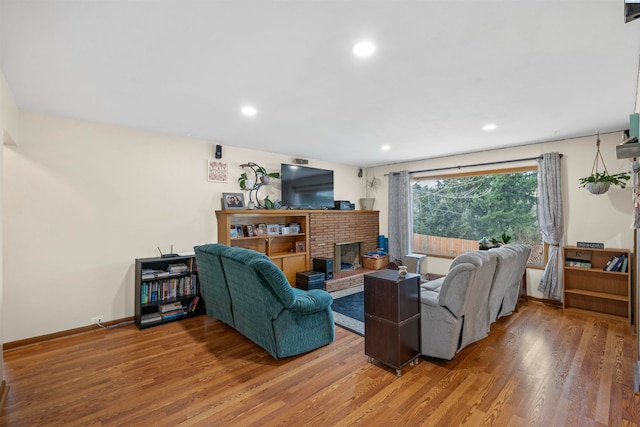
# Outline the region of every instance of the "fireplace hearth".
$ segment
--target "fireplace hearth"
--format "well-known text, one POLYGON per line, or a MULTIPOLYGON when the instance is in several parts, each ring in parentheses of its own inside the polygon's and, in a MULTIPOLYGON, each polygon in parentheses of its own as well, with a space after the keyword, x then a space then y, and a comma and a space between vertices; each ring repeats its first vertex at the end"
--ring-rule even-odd
POLYGON ((334 272, 346 271, 347 270, 356 270, 361 267, 362 256, 365 252, 364 246, 365 242, 363 241, 351 241, 349 242, 336 242, 334 246, 334 272))

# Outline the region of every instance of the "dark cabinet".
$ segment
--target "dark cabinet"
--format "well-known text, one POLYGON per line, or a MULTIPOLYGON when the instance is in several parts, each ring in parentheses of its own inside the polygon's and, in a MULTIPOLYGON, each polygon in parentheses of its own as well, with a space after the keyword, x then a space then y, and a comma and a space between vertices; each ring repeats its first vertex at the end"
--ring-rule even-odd
POLYGON ((420 353, 420 275, 407 273, 406 277, 399 277, 398 271, 387 269, 364 275, 365 350, 370 361, 376 360, 386 365, 396 369, 396 375, 400 377, 402 367, 417 360, 420 353))

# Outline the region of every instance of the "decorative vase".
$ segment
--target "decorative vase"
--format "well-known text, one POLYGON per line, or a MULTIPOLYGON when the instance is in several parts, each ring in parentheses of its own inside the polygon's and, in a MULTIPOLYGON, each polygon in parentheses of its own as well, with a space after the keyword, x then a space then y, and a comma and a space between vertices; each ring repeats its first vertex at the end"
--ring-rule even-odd
POLYGON ((374 205, 375 199, 376 198, 361 198, 360 201, 361 209, 364 210, 372 210, 374 205))
POLYGON ((606 193, 610 187, 610 183, 608 182, 595 182, 593 183, 587 183, 586 187, 590 193, 597 195, 606 193))
POLYGON ((270 183, 270 177, 266 175, 264 175, 260 177, 261 182, 266 185, 270 183))

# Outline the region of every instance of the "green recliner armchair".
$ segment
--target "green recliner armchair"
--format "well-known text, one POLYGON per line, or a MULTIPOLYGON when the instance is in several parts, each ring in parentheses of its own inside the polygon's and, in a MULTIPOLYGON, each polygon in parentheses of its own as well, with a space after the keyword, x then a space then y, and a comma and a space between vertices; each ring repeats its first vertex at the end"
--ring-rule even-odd
POLYGON ((266 350, 276 359, 304 353, 333 342, 335 335, 335 328, 331 308, 332 298, 327 292, 320 290, 304 291, 291 287, 282 271, 263 254, 249 249, 230 247, 220 244, 210 244, 195 247, 202 295, 206 303, 208 314, 225 322, 266 350))

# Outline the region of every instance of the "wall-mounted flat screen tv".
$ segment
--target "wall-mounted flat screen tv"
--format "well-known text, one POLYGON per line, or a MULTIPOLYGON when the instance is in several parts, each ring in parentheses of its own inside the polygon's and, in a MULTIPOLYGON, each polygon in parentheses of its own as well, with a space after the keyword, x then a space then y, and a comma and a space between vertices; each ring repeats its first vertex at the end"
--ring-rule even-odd
POLYGON ((328 170, 296 165, 282 164, 281 169, 282 201, 282 205, 290 208, 307 209, 321 209, 334 207, 334 174, 332 170, 328 170))

